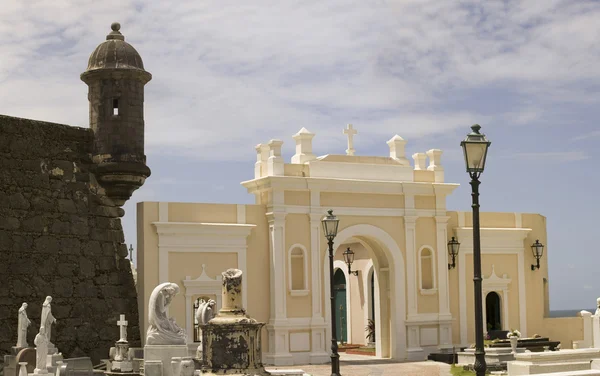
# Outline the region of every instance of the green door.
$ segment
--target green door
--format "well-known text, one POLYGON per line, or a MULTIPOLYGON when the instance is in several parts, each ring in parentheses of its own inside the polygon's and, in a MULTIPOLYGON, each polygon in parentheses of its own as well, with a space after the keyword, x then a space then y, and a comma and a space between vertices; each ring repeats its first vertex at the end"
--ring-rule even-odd
POLYGON ((339 268, 334 275, 334 292, 336 312, 335 311, 336 323, 336 338, 338 342, 347 343, 347 320, 346 293, 346 282, 344 274, 339 268))

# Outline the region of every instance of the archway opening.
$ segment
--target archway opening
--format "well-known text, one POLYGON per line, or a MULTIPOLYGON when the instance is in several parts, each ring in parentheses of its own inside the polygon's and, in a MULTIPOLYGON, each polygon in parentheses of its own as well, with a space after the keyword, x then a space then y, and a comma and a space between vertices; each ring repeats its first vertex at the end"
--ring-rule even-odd
POLYGON ((369 283, 368 292, 369 290, 369 311, 367 327, 367 335, 368 345, 374 345, 376 338, 376 330, 374 321, 375 319, 375 275, 372 266, 369 271, 370 275, 368 279, 369 283))
MULTIPOLYGON (((405 267, 402 253, 394 239, 388 233, 377 227, 365 223, 347 227, 340 231, 334 241, 334 268, 339 269, 344 273, 346 284, 346 302, 347 338, 348 344, 357 345, 363 350, 371 345, 371 354, 379 358, 406 359, 405 292, 405 267), (349 246, 355 254, 350 273, 343 257, 343 253, 349 246), (374 320, 375 343, 369 343, 367 326, 370 318, 374 320)), ((325 254, 323 259, 324 271, 324 286, 327 298, 330 285, 329 264, 329 255, 325 254)), ((332 319, 331 304, 324 306, 327 323, 332 319)), ((331 332, 330 328, 326 332, 326 336, 330 338, 331 332)), ((336 317, 336 324, 340 320, 336 317)))
POLYGON ((347 334, 347 314, 346 281, 345 275, 341 269, 337 269, 334 274, 334 298, 336 310, 336 337, 338 342, 347 343, 348 339, 347 334))
POLYGON ((495 292, 491 292, 487 294, 485 306, 486 306, 486 323, 487 331, 498 330, 502 330, 501 305, 500 299, 499 295, 495 292))

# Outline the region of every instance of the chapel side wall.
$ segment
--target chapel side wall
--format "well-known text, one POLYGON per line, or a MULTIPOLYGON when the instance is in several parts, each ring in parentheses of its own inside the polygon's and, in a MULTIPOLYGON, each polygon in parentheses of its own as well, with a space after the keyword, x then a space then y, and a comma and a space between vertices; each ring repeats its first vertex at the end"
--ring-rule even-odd
MULTIPOLYGON (((247 239, 247 267, 248 271, 243 283, 247 283, 248 302, 247 313, 253 318, 261 322, 268 323, 270 316, 270 264, 269 227, 266 215, 266 206, 262 205, 245 205, 246 223, 252 224, 256 225, 247 239)), ((264 352, 269 348, 268 335, 265 327, 262 328, 262 347, 264 352)))
MULTIPOLYGON (((524 270, 523 275, 519 275, 519 253, 515 254, 490 253, 486 251, 486 246, 482 242, 482 276, 487 279, 492 271, 492 265, 494 265, 496 275, 501 278, 505 275, 511 279, 508 294, 509 313, 508 318, 508 325, 502 324, 507 329, 515 329, 522 330, 520 310, 519 284, 524 282, 526 322, 526 334, 530 336, 538 334, 546 337, 546 329, 543 319, 545 302, 548 298, 544 296, 543 278, 548 278, 547 255, 545 247, 544 255, 540 261, 540 270, 531 271, 531 265, 536 263, 531 251, 531 246, 537 238, 546 246, 546 220, 544 216, 538 214, 482 212, 480 216, 480 228, 525 228, 531 230, 523 241, 522 257, 524 270)), ((457 265, 458 279, 463 278, 463 272, 466 280, 466 306, 468 342, 474 343, 474 328, 470 324, 474 322, 474 310, 472 281, 473 275, 473 269, 472 254, 465 254, 465 267, 457 265)), ((472 227, 472 212, 464 212, 464 227, 472 227)), ((459 298, 459 280, 451 282, 451 296, 453 290, 459 298)), ((503 321, 505 321, 503 306, 505 305, 503 294, 498 291, 501 301, 501 306, 503 321)), ((455 342, 460 344, 460 335, 454 333, 455 342)), ((563 329, 556 329, 561 334, 563 329)), ((485 309, 485 295, 483 302, 485 309)), ((456 330, 460 333, 460 326, 456 330)), ((456 212, 457 217, 461 214, 456 212)))
MULTIPOLYGON (((268 225, 266 221, 266 207, 262 205, 250 205, 195 203, 182 203, 164 202, 161 210, 167 210, 168 215, 161 222, 187 223, 251 224, 255 226, 246 239, 244 284, 247 295, 246 311, 251 317, 263 322, 269 322, 269 280, 269 260, 268 225)), ((144 265, 150 270, 146 274, 144 299, 147 304, 151 292, 159 283, 160 268, 166 270, 167 280, 180 285, 181 291, 173 300, 170 305, 169 313, 182 328, 187 328, 192 312, 188 312, 190 305, 189 299, 193 300, 202 296, 214 298, 222 293, 220 285, 214 288, 213 292, 203 292, 186 296, 185 278, 196 279, 203 273, 202 264, 207 277, 214 280, 221 276, 221 273, 230 268, 242 268, 243 257, 238 255, 235 249, 227 250, 200 245, 178 249, 169 248, 167 255, 167 267, 158 265, 158 237, 156 227, 151 224, 159 220, 158 203, 145 203, 144 212, 150 207, 154 209, 154 215, 145 214, 144 223, 150 235, 144 236, 146 261, 144 265), (153 255, 152 261, 148 261, 148 255, 153 255), (148 275, 152 275, 151 281, 148 275)), ((182 234, 177 237, 185 243, 195 244, 194 235, 182 234)), ((264 348, 268 348, 268 336, 264 329, 262 338, 264 348)), ((188 331, 188 341, 192 342, 193 334, 188 331)))
POLYGON ((544 337, 549 337, 551 341, 560 341, 562 349, 569 349, 573 348, 573 342, 583 340, 584 338, 583 317, 558 317, 556 318, 545 318, 541 321, 543 329, 536 333, 541 335, 544 337))
MULTIPOLYGON (((538 334, 546 337, 547 328, 544 324, 545 309, 548 297, 544 291, 544 279, 548 280, 548 250, 552 248, 547 242, 547 235, 546 218, 539 214, 522 214, 523 227, 532 229, 525 241, 525 284, 527 287, 527 322, 529 335, 538 334), (531 270, 531 265, 537 263, 531 250, 531 246, 537 239, 546 246, 544 248, 544 253, 540 261, 540 269, 531 270)), ((578 340, 583 338, 576 337, 571 340, 578 340)), ((550 339, 555 339, 551 335, 550 339)), ((557 328, 556 330, 562 330, 557 328)))
POLYGON ((138 241, 137 245, 138 299, 138 305, 140 328, 140 333, 142 345, 144 345, 148 323, 148 311, 147 309, 150 295, 153 290, 158 284, 158 236, 152 223, 159 220, 158 202, 139 202, 136 207, 137 209, 137 237, 138 241))

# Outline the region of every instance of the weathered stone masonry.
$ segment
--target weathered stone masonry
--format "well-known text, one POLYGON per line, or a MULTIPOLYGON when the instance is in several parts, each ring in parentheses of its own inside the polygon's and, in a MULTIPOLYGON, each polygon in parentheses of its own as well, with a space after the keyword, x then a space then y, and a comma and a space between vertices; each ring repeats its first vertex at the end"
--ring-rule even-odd
POLYGON ((33 325, 29 328, 27 340, 31 345, 40 325, 41 306, 47 294, 53 296, 52 311, 57 320, 52 340, 65 357, 90 356, 95 364, 107 356, 119 333, 116 323, 120 314, 125 314, 129 323, 129 341, 132 347, 140 346, 137 295, 129 262, 120 219, 124 214, 122 206, 150 175, 144 152, 143 88, 152 75, 145 71, 141 57, 120 32, 120 24, 112 23, 112 30, 91 54, 87 68, 79 77, 89 86, 90 129, 80 128, 0 115, 0 360, 16 345, 17 336, 18 310, 23 302, 29 303, 28 315, 33 325))
POLYGON ((0 348, 4 356, 16 344, 18 309, 23 301, 29 303, 28 313, 33 325, 28 332, 28 343, 32 344, 39 327, 42 302, 47 295, 53 296, 53 313, 57 319, 56 329, 52 331, 55 343, 65 357, 91 356, 95 363, 107 355, 119 333, 116 324, 119 313, 125 313, 129 322, 129 335, 134 346, 139 345, 137 298, 129 262, 125 257, 127 252, 120 220, 122 209, 114 205, 95 181, 93 164, 91 159, 94 133, 89 129, 9 117, 0 115, 0 348))

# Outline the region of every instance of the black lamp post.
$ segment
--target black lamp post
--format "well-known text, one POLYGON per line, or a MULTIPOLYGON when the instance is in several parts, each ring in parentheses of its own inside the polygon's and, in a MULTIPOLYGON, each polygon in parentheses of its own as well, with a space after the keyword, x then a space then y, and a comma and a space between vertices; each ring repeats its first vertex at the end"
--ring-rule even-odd
POLYGON ((329 260, 330 282, 331 317, 331 337, 332 335, 331 344, 331 368, 332 366, 331 376, 340 376, 339 358, 337 341, 336 336, 336 315, 334 295, 334 283, 333 279, 334 275, 333 262, 334 254, 333 245, 338 229, 339 221, 335 215, 333 215, 333 210, 328 210, 328 215, 323 218, 322 221, 323 227, 329 248, 329 260))
POLYGON ((482 293, 481 260, 480 235, 479 208, 479 177, 484 170, 488 148, 491 144, 484 135, 479 132, 481 126, 476 124, 471 127, 472 132, 468 134, 465 140, 461 142, 465 159, 467 171, 471 177, 472 197, 473 225, 473 239, 474 293, 475 315, 475 336, 476 340, 474 368, 477 376, 485 376, 486 369, 483 334, 482 293))
POLYGON ((452 261, 451 265, 449 262, 448 266, 448 270, 452 269, 456 267, 456 265, 455 261, 459 251, 460 245, 460 243, 454 238, 456 237, 452 237, 452 239, 448 242, 447 247, 448 245, 448 253, 452 260, 452 261))
POLYGON ((353 275, 358 276, 358 271, 353 271, 351 270, 351 266, 354 260, 355 253, 348 247, 346 251, 344 251, 343 255, 346 265, 347 263, 348 269, 348 273, 353 275))
POLYGON ((544 245, 537 240, 536 240, 534 244, 531 247, 533 254, 536 260, 536 265, 531 264, 531 270, 533 271, 540 268, 540 264, 539 261, 540 259, 543 255, 544 245))

